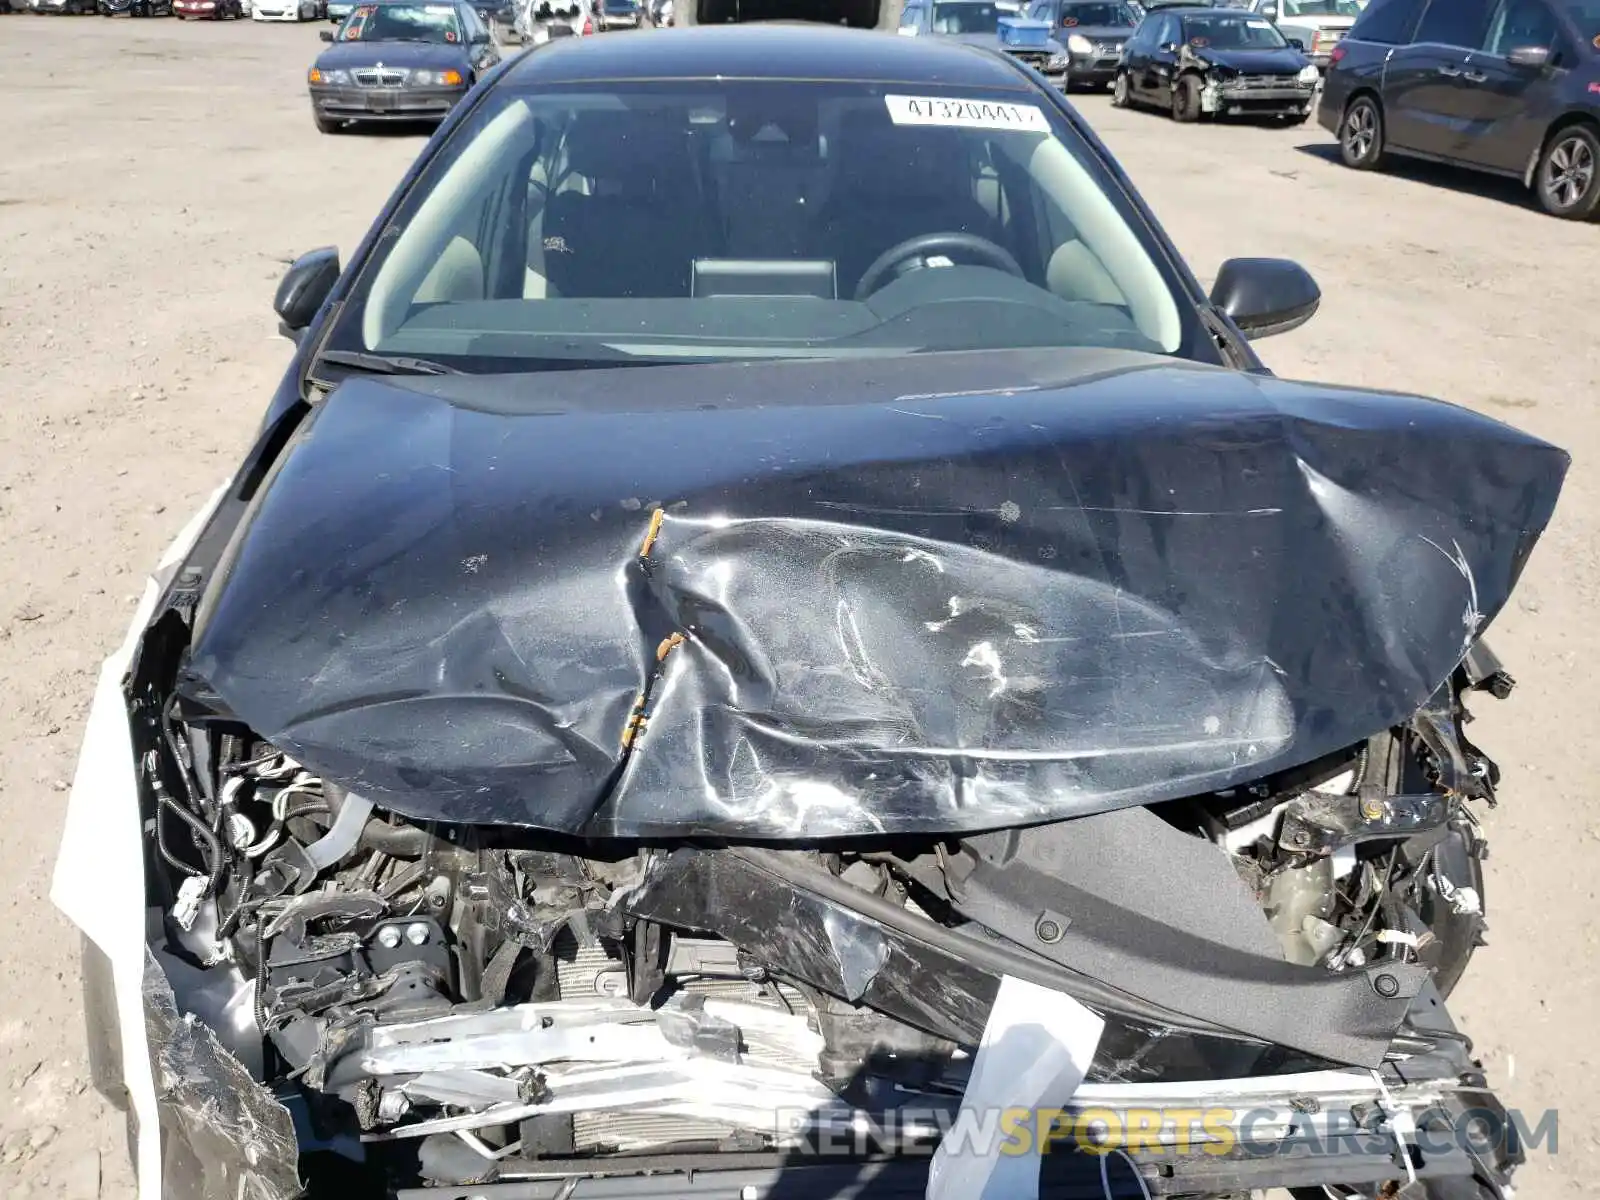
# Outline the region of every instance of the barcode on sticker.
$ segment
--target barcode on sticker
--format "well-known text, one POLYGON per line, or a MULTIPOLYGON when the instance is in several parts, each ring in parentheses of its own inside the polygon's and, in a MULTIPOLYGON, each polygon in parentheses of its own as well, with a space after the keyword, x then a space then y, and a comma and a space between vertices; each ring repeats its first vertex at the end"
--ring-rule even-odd
POLYGON ((939 126, 986 129, 1006 129, 1045 133, 1050 131, 1048 120, 1040 108, 1032 105, 972 99, 886 95, 884 99, 892 122, 897 125, 920 126, 939 126))

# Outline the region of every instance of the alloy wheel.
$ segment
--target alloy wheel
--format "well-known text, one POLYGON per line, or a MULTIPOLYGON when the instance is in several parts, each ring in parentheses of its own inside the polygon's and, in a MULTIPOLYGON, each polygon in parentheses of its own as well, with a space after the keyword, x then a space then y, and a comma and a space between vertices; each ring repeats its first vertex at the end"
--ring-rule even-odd
POLYGON ((1553 209, 1569 210, 1577 206, 1588 192, 1595 178, 1596 164, 1594 152, 1589 141, 1577 134, 1564 138, 1552 147, 1545 160, 1542 185, 1553 209))
POLYGON ((1376 115, 1370 104, 1363 103, 1353 107, 1347 117, 1345 124, 1345 143, 1348 156, 1355 161, 1363 161, 1369 156, 1376 139, 1376 115))

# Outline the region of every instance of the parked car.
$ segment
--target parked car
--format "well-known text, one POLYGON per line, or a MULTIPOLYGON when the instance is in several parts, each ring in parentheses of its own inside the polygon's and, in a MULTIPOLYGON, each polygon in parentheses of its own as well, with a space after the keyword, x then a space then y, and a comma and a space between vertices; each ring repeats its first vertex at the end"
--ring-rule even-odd
POLYGON ((527 45, 540 45, 556 37, 575 36, 591 36, 598 31, 591 0, 520 0, 513 28, 514 40, 527 45))
POLYGON ((64 15, 88 15, 97 12, 96 0, 27 0, 27 8, 30 13, 37 14, 64 15))
POLYGON ((180 19, 211 19, 218 20, 228 18, 242 19, 246 14, 241 0, 171 0, 174 13, 180 19))
POLYGON ((1054 40, 1064 47, 1068 60, 1066 86, 1103 86, 1113 81, 1124 44, 1141 20, 1142 10, 1123 0, 1035 0, 1026 11, 1027 17, 1047 22, 1052 26, 1054 40))
POLYGON ((1297 44, 1291 43, 1264 17, 1235 8, 1170 6, 1152 7, 1125 45, 1113 86, 1113 103, 1120 107, 1147 105, 1163 108, 1181 123, 1226 116, 1271 117, 1288 126, 1305 123, 1312 110, 1319 73, 1297 44))
POLYGON ((439 4, 428 0, 379 0, 359 4, 337 31, 323 31, 322 39, 333 44, 319 55, 307 78, 315 125, 322 133, 335 133, 365 122, 443 120, 479 78, 501 60, 493 38, 472 4, 459 0, 439 4))
POLYGON ((170 16, 173 12, 172 0, 97 0, 99 14, 106 17, 112 17, 125 14, 134 17, 170 16))
POLYGON ((335 23, 341 23, 356 6, 355 0, 329 0, 325 7, 326 19, 335 23))
POLYGON ((651 25, 656 28, 668 28, 674 24, 674 0, 650 0, 649 11, 649 17, 651 25))
POLYGON ((1058 86, 1064 87, 1067 79, 1068 57, 1064 46, 1053 38, 1050 23, 1023 17, 1021 0, 910 0, 901 11, 898 33, 908 36, 928 36, 997 49, 1032 67, 1058 86))
POLYGON ((515 19, 515 9, 513 0, 471 0, 481 23, 493 34, 499 29, 511 30, 515 19))
POLYGON ((326 0, 253 0, 250 16, 253 20, 265 22, 294 22, 318 20, 324 18, 326 0))
POLYGON ((128 1112, 144 1199, 332 1197, 1031 1197, 1048 1134, 1044 1196, 1406 1195, 1408 1200, 1506 1198, 1524 1150, 1446 1005, 1484 930, 1481 820, 1501 773, 1463 731, 1470 709, 1512 686, 1484 643, 1553 514, 1568 456, 1479 412, 1402 393, 1276 379, 1252 342, 1310 320, 1321 292, 1285 259, 1229 259, 1206 291, 1080 113, 998 50, 798 22, 556 41, 492 71, 422 149, 352 255, 317 249, 288 268, 274 306, 296 349, 236 470, 165 554, 94 694, 51 893, 83 936, 91 1074, 128 1112))
POLYGON ((601 19, 600 26, 602 30, 628 30, 641 28, 644 12, 638 0, 598 0, 598 8, 601 19))
POLYGON ((1318 122, 1338 136, 1343 162, 1357 169, 1375 169, 1391 154, 1426 159, 1517 179, 1530 188, 1545 211, 1561 218, 1586 219, 1600 213, 1600 3, 1595 0, 1373 0, 1333 53, 1318 111, 1318 122))
POLYGON ((1308 57, 1321 68, 1326 68, 1332 49, 1348 31, 1362 11, 1362 0, 1249 0, 1249 9, 1274 22, 1285 36, 1302 44, 1308 57))

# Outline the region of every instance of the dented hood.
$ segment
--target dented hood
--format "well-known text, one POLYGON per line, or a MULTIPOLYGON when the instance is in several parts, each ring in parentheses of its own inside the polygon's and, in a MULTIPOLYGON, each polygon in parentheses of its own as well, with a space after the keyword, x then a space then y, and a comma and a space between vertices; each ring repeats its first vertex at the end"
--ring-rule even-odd
POLYGON ((344 383, 309 418, 251 504, 203 600, 182 688, 190 702, 234 715, 311 768, 412 819, 521 825, 594 836, 722 835, 777 839, 977 830, 1097 812, 1235 785, 1314 758, 1406 719, 1441 683, 1501 606, 1551 513, 1568 460, 1564 452, 1473 412, 1421 398, 1309 385, 1126 352, 1083 350, 924 355, 901 359, 647 368, 344 383))

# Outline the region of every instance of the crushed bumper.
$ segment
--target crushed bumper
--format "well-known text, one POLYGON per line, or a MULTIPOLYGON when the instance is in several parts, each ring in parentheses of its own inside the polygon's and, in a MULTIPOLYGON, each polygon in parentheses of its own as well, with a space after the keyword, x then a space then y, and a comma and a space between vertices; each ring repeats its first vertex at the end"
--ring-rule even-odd
POLYGON ((1277 115, 1306 116, 1312 112, 1316 96, 1316 85, 1307 85, 1291 80, 1280 86, 1264 86, 1232 82, 1209 81, 1201 90, 1201 111, 1209 114, 1235 116, 1270 116, 1277 115))
POLYGON ((442 120, 465 93, 466 88, 404 88, 315 87, 310 89, 312 104, 318 114, 329 120, 394 121, 442 120))

